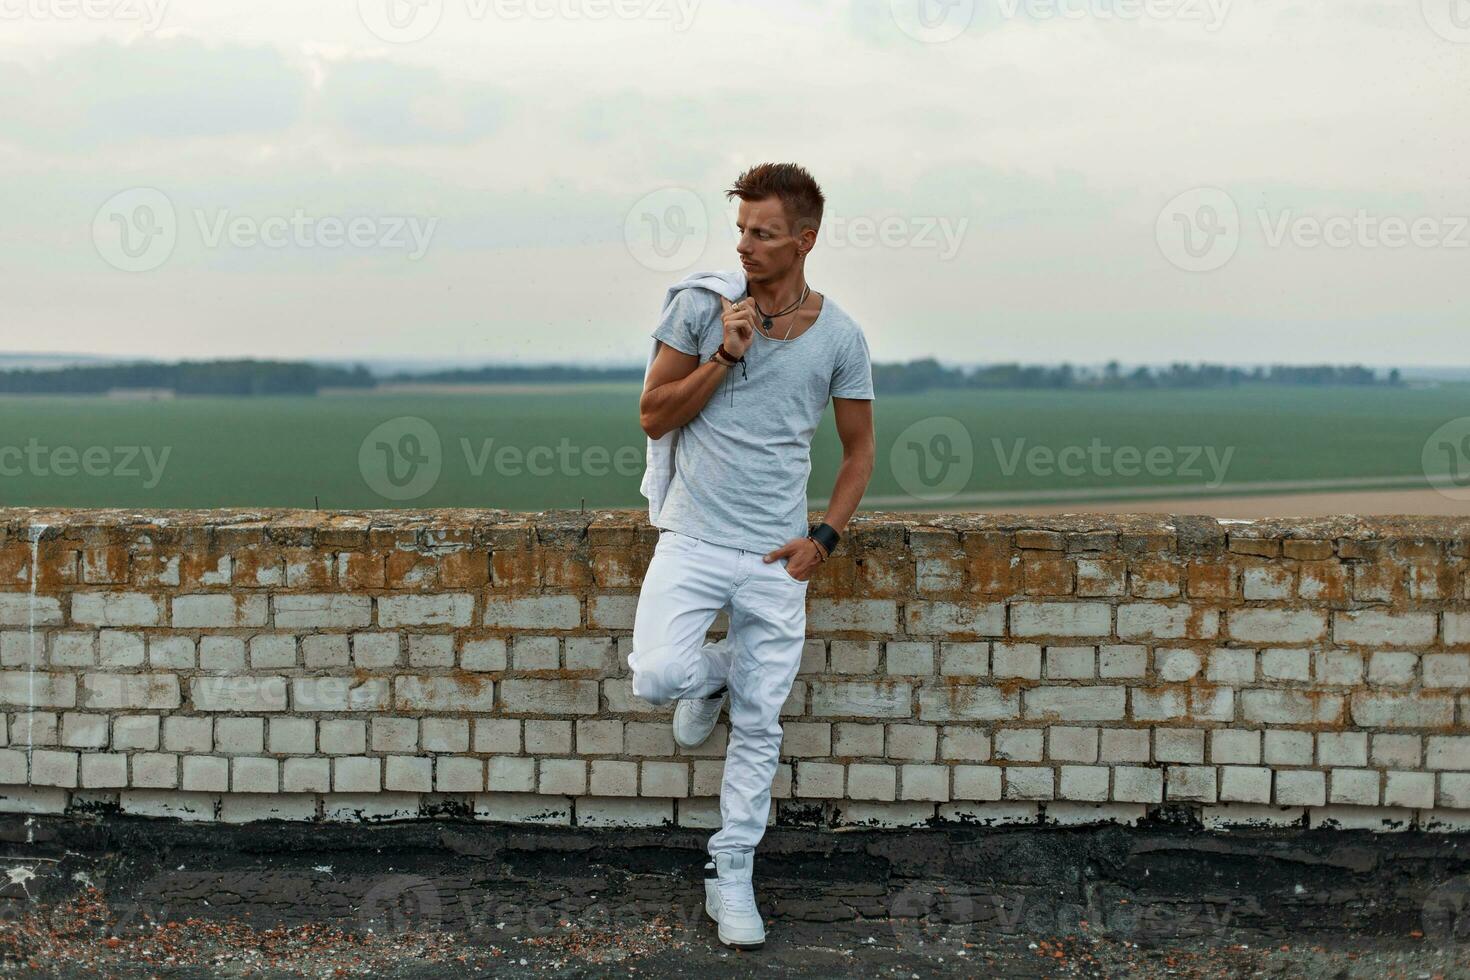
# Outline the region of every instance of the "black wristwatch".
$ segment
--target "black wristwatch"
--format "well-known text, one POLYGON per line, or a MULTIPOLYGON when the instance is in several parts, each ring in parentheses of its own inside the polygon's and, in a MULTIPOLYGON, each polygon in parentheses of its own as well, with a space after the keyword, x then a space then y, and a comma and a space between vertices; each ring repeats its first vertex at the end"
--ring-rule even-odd
POLYGON ((835 550, 840 538, 839 533, 827 523, 823 522, 812 527, 809 531, 808 537, 816 541, 823 549, 828 556, 835 550))

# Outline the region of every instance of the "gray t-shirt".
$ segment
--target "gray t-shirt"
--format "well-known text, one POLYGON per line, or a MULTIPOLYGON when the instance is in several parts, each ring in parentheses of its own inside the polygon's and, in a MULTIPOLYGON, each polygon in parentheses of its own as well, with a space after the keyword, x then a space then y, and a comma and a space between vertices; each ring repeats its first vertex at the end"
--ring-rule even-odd
MULTIPOLYGON (((807 485, 810 472, 810 444, 830 398, 875 399, 868 346, 861 328, 827 295, 816 321, 801 334, 785 341, 756 332, 742 364, 726 370, 723 382, 698 414, 680 429, 675 444, 675 471, 658 518, 658 526, 718 544, 766 553, 808 533, 807 485)), ((718 293, 695 286, 678 291, 651 336, 704 362, 723 342, 722 304, 718 293)))

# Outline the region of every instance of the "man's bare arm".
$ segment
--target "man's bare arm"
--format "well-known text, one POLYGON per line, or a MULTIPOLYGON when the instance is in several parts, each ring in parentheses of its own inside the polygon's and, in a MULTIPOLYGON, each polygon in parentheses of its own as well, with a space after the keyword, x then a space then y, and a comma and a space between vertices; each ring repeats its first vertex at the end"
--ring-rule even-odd
POLYGON ((833 398, 834 416, 839 437, 843 447, 843 458, 836 477, 834 488, 823 521, 841 533, 859 505, 869 483, 875 464, 876 453, 872 406, 872 399, 833 398))
POLYGON ((717 389, 729 368, 713 359, 700 365, 698 358, 658 341, 659 347, 640 399, 640 425, 647 435, 655 439, 687 423, 699 413, 717 389))

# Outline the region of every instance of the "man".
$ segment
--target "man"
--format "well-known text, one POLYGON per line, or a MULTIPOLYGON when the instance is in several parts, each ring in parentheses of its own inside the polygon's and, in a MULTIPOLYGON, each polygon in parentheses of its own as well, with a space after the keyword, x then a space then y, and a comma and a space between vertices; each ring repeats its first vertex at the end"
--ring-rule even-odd
POLYGON ((743 272, 695 275, 671 288, 658 328, 640 405, 640 422, 650 439, 650 465, 643 484, 659 539, 640 592, 629 659, 634 694, 656 705, 678 700, 672 723, 677 744, 694 749, 710 737, 728 692, 730 727, 720 799, 723 827, 708 841, 711 862, 706 865, 706 907, 726 945, 761 946, 765 933, 753 893, 753 854, 767 823, 782 734, 780 714, 800 665, 805 639, 808 576, 827 558, 864 494, 875 463, 871 364, 864 332, 831 298, 808 289, 803 266, 817 239, 825 199, 807 170, 793 164, 762 164, 742 173, 726 196, 739 198, 737 247, 743 272), (823 523, 809 528, 807 504, 810 444, 830 396, 844 455, 823 523), (729 609, 729 636, 705 645, 705 634, 721 609, 729 609))

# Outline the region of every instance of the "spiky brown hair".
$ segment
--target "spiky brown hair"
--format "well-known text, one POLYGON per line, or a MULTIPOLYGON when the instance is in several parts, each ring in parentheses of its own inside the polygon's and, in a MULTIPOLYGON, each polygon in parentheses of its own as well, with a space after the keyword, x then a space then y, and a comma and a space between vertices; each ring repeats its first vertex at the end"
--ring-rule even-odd
POLYGON ((819 230, 824 206, 824 196, 817 183, 807 170, 795 163, 764 163, 752 167, 741 174, 726 193, 727 199, 737 196, 744 200, 760 200, 774 196, 780 200, 795 235, 808 228, 819 230))

